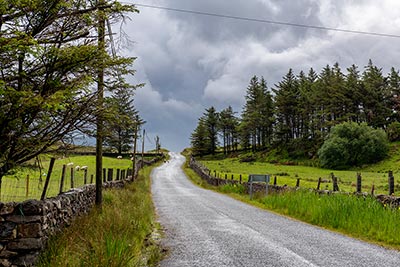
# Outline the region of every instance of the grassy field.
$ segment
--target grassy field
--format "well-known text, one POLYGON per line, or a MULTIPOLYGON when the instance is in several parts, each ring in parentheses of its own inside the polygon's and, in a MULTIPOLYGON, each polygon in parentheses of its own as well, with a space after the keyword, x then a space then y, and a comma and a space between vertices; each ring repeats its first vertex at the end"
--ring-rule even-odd
MULTIPOLYGON (((0 199, 1 202, 16 201, 22 201, 28 199, 39 199, 42 193, 48 170, 50 161, 50 156, 42 156, 42 169, 40 172, 39 168, 35 167, 33 162, 28 163, 26 166, 18 169, 12 174, 3 177, 1 186, 0 199), (29 182, 27 177, 29 174, 29 182)), ((74 187, 81 187, 84 183, 84 171, 75 171, 76 166, 87 166, 88 168, 87 180, 90 184, 90 176, 95 174, 95 156, 69 156, 71 157, 56 158, 46 197, 56 196, 59 192, 61 178, 62 166, 65 164, 71 164, 67 167, 66 178, 64 182, 63 191, 68 191, 71 187, 71 168, 74 168, 74 187)), ((103 159, 103 168, 125 169, 132 168, 132 162, 128 159, 120 159, 105 157, 103 159)), ((114 177, 116 175, 114 170, 114 177)))
POLYGON ((226 185, 217 187, 209 185, 203 180, 191 169, 186 165, 183 169, 189 178, 195 183, 205 188, 227 194, 232 197, 255 206, 281 214, 350 236, 398 250, 400 250, 400 229, 398 226, 400 219, 400 209, 392 209, 388 207, 384 207, 378 202, 372 198, 368 197, 359 197, 343 194, 325 195, 321 195, 305 190, 301 190, 284 194, 271 194, 264 196, 261 194, 256 194, 251 200, 243 185, 226 185))
POLYGON ((42 253, 38 266, 91 266, 95 267, 104 266, 112 267, 139 266, 155 266, 162 256, 161 248, 153 241, 160 238, 160 233, 156 230, 160 227, 155 222, 154 208, 152 203, 150 187, 150 167, 146 167, 140 171, 138 180, 122 189, 105 190, 103 197, 103 208, 101 212, 95 209, 88 215, 75 220, 72 225, 60 234, 51 239, 47 249, 42 253))
POLYGON ((300 187, 311 188, 317 188, 318 178, 322 178, 326 182, 321 184, 321 189, 332 189, 331 176, 331 172, 338 178, 340 191, 348 192, 352 192, 356 191, 356 176, 359 171, 362 176, 362 191, 370 193, 372 185, 374 185, 376 194, 388 194, 388 171, 392 169, 395 179, 395 194, 399 195, 400 187, 400 154, 398 151, 398 144, 394 144, 392 148, 391 156, 387 159, 379 163, 361 168, 346 170, 331 170, 308 166, 294 165, 274 164, 263 162, 240 162, 238 158, 229 158, 221 160, 200 160, 200 162, 208 168, 213 175, 215 170, 218 176, 224 179, 226 174, 229 180, 233 176, 237 181, 241 174, 243 181, 247 181, 249 174, 269 174, 273 177, 277 176, 277 184, 282 185, 295 186, 298 178, 300 178, 300 187))

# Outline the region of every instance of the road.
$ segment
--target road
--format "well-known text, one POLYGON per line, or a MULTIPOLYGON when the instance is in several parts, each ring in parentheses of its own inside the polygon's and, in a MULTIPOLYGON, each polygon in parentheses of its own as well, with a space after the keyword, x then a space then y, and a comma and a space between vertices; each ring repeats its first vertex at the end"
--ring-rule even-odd
POLYGON ((165 245, 171 249, 169 255, 161 262, 161 266, 211 266, 215 267, 222 266, 297 266, 386 266, 400 266, 400 252, 386 249, 373 245, 291 219, 271 213, 238 201, 224 195, 200 188, 191 183, 180 168, 184 161, 183 156, 172 152, 170 161, 155 169, 152 174, 152 192, 160 223, 166 230, 165 245))

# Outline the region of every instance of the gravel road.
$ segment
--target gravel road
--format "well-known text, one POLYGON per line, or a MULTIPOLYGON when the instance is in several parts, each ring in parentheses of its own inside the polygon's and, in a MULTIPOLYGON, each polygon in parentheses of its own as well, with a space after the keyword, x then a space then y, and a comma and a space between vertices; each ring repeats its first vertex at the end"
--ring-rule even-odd
POLYGON ((183 156, 172 152, 170 161, 155 169, 152 174, 152 192, 160 222, 166 230, 166 236, 163 244, 170 248, 170 255, 161 262, 161 266, 211 266, 215 267, 222 266, 337 266, 343 267, 348 266, 400 266, 400 252, 386 249, 350 238, 256 208, 220 194, 199 188, 191 183, 180 168, 184 161, 183 156))

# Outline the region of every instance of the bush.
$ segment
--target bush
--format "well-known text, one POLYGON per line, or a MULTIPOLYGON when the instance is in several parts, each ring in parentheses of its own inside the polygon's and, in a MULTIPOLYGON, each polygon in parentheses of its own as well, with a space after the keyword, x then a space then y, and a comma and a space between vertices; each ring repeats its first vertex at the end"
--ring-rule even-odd
POLYGON ((386 131, 389 139, 389 141, 393 142, 398 141, 400 141, 400 122, 396 122, 398 121, 390 123, 386 131))
POLYGON ((340 124, 332 128, 330 133, 318 152, 319 159, 322 167, 336 169, 344 169, 353 166, 360 166, 364 164, 374 163, 383 159, 388 154, 388 140, 386 134, 383 130, 370 128, 366 123, 359 124, 351 122, 345 122, 347 123, 340 124))

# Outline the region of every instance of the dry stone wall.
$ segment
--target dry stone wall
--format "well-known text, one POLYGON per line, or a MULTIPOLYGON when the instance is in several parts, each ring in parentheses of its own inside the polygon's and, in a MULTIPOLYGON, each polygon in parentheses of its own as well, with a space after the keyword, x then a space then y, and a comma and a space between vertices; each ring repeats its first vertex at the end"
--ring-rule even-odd
MULTIPOLYGON (((46 245, 49 238, 70 224, 78 216, 88 213, 93 207, 95 203, 95 196, 96 192, 94 183, 83 187, 72 189, 56 197, 47 199, 42 201, 36 200, 29 200, 18 203, 14 202, 4 203, 0 203, 0 267, 34 266, 40 252, 46 245)), ((126 180, 122 180, 103 182, 103 188, 122 188, 127 182, 131 182, 131 176, 126 180)), ((156 159, 151 161, 138 161, 136 165, 136 171, 146 165, 150 165, 156 162, 156 159)))
MULTIPOLYGON (((95 203, 95 185, 91 184, 80 188, 73 189, 58 196, 41 201, 37 200, 29 200, 19 203, 14 202, 4 203, 0 203, 0 266, 32 266, 40 252, 44 247, 49 237, 71 223, 77 216, 88 213, 95 203)), ((126 181, 114 181, 104 183, 104 188, 123 187, 126 181)))

